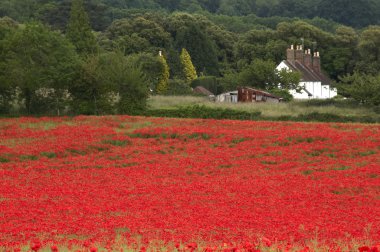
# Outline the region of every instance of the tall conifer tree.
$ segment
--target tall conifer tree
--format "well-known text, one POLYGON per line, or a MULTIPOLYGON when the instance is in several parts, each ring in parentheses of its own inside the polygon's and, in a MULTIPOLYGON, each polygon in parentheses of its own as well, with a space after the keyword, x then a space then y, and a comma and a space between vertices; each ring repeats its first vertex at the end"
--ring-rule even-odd
POLYGON ((93 33, 90 25, 89 18, 85 10, 83 0, 72 0, 71 12, 66 34, 71 41, 74 45, 80 54, 85 55, 91 54, 97 51, 97 43, 95 37, 93 33))
POLYGON ((183 74, 186 81, 189 82, 190 82, 198 77, 197 76, 196 70, 191 60, 191 57, 187 50, 184 47, 181 52, 180 59, 182 67, 183 74))
POLYGON ((160 51, 159 59, 162 64, 162 72, 159 78, 158 83, 156 88, 156 92, 159 94, 164 93, 168 88, 168 84, 170 76, 170 70, 166 60, 164 56, 163 56, 160 51))

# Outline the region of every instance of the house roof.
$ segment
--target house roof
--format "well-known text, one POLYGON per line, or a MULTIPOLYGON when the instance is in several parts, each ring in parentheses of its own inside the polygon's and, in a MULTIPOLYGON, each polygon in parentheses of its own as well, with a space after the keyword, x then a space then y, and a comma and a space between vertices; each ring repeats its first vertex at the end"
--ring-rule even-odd
POLYGON ((293 71, 297 71, 301 73, 301 80, 305 82, 321 82, 323 86, 324 85, 330 85, 331 81, 329 77, 327 77, 324 73, 315 71, 315 70, 297 61, 292 62, 288 60, 284 60, 284 63, 293 71))
POLYGON ((198 86, 192 90, 196 93, 205 95, 209 96, 210 95, 214 95, 214 94, 202 86, 198 86))

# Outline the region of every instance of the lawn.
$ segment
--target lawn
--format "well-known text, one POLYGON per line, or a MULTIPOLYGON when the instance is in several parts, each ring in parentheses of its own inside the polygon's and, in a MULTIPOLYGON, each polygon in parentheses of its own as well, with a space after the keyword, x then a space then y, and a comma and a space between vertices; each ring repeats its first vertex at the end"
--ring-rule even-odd
POLYGON ((107 251, 145 251, 200 250, 253 251, 257 249, 268 251, 333 250, 355 251, 360 246, 380 246, 380 125, 321 123, 266 122, 216 120, 150 118, 125 116, 0 119, 0 251, 35 250, 55 251, 56 247, 61 251, 107 251))

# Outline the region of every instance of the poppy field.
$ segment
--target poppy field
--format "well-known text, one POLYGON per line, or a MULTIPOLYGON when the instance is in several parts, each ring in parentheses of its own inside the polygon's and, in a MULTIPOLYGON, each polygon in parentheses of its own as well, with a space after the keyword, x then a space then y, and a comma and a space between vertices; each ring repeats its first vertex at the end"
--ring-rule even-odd
POLYGON ((321 123, 266 122, 218 120, 152 118, 124 116, 0 119, 0 251, 36 251, 46 249, 53 251, 69 250, 90 251, 156 250, 160 247, 164 250, 191 251, 197 250, 256 251, 275 247, 281 251, 307 251, 312 243, 330 247, 331 251, 350 250, 375 251, 380 247, 380 125, 321 123))

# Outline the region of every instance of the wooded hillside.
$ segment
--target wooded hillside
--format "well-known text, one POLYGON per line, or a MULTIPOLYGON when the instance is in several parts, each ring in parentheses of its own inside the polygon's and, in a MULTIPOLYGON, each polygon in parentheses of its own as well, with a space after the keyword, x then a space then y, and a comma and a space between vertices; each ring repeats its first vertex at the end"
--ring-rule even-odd
MULTIPOLYGON (((162 94, 185 94, 191 92, 191 86, 201 85, 216 93, 234 89, 239 84, 272 91, 281 82, 285 88, 299 83, 299 75, 292 73, 277 73, 273 70, 279 62, 286 58, 286 49, 291 45, 302 45, 321 55, 322 68, 337 84, 339 94, 354 98, 362 103, 380 104, 379 94, 380 86, 380 26, 377 26, 379 5, 374 0, 336 1, 331 7, 327 1, 291 0, 254 1, 244 0, 235 1, 223 0, 102 0, 92 1, 72 0, 53 1, 45 0, 2 0, 0 4, 0 53, 0 110, 6 112, 10 101, 14 101, 16 93, 28 112, 47 109, 45 98, 53 99, 55 109, 68 107, 63 96, 68 95, 79 113, 110 113, 116 109, 109 105, 115 94, 137 92, 142 96, 121 97, 131 101, 138 97, 146 99, 145 90, 162 94), (43 88, 54 90, 54 94, 36 97, 35 91, 43 88), (134 76, 123 74, 126 70, 134 76), (338 21, 327 20, 333 17, 338 21), (135 83, 129 86, 124 83, 135 83)), ((119 111, 131 111, 137 109, 126 102, 119 111)), ((142 110, 145 105, 140 104, 137 108, 142 110)))
MULTIPOLYGON (((87 8, 91 15, 93 21, 94 29, 99 30, 106 28, 112 20, 125 16, 127 12, 133 9, 145 9, 165 11, 184 11, 192 13, 202 13, 206 12, 219 15, 238 16, 254 15, 258 17, 294 17, 311 19, 319 17, 327 20, 331 20, 339 23, 357 28, 363 27, 380 23, 380 2, 375 0, 337 0, 333 2, 326 0, 213 0, 86 0, 87 8)), ((32 18, 42 19, 56 25, 61 26, 67 18, 69 12, 70 0, 3 0, 0 4, 0 16, 9 16, 18 21, 26 21, 32 18)))

